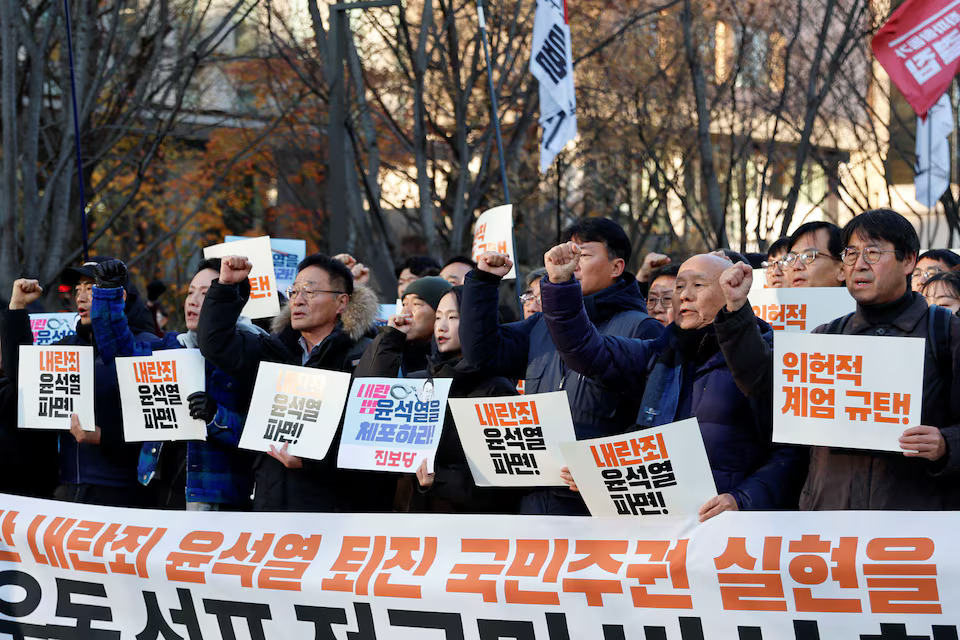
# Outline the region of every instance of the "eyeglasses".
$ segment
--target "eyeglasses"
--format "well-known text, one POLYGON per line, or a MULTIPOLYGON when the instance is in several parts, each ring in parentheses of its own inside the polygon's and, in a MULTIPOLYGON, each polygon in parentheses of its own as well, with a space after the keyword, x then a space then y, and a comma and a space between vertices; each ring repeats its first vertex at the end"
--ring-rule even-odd
POLYGON ((845 248, 841 253, 841 259, 845 265, 851 266, 855 265, 862 252, 865 262, 869 264, 875 264, 880 261, 883 253, 895 253, 897 260, 902 259, 902 253, 898 250, 884 250, 874 246, 870 246, 863 249, 862 251, 852 247, 845 248))
POLYGON ((285 291, 287 298, 292 301, 296 294, 300 294, 304 300, 309 301, 313 299, 318 295, 322 293, 343 294, 346 292, 333 290, 320 290, 308 289, 305 285, 298 288, 292 286, 288 286, 285 291))
POLYGON ((648 309, 653 309, 659 304, 665 309, 670 309, 672 306, 672 297, 647 297, 647 305, 648 309))
POLYGON ((761 268, 765 269, 769 271, 779 269, 782 271, 784 265, 782 260, 773 260, 769 261, 765 261, 761 262, 761 268))
POLYGON ((817 249, 808 249, 798 253, 790 252, 784 255, 782 262, 783 266, 793 268, 798 258, 803 265, 808 265, 814 262, 819 255, 835 260, 840 260, 829 254, 821 252, 817 249))
POLYGON ((913 271, 912 276, 914 278, 926 277, 928 279, 933 277, 944 271, 941 268, 936 266, 931 266, 922 270, 918 268, 913 271))
POLYGON ((529 302, 534 301, 538 304, 542 303, 541 302, 541 294, 525 293, 519 296, 520 304, 526 304, 529 302))

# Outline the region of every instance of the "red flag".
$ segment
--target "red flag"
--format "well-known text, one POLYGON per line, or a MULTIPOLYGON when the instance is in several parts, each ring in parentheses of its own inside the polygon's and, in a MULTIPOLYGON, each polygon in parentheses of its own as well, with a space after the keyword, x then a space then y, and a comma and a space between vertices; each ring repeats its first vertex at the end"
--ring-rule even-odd
POLYGON ((923 116, 947 89, 960 68, 960 0, 907 0, 891 16, 874 37, 871 44, 875 56, 919 116, 923 116))

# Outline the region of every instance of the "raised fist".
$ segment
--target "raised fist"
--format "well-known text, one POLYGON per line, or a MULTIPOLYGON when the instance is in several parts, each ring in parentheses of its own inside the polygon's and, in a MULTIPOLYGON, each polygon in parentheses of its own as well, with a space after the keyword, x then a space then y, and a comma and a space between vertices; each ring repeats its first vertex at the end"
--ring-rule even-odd
POLYGON ((643 263, 638 273, 636 278, 638 282, 650 282, 652 278, 652 274, 654 270, 670 263, 671 259, 666 255, 654 252, 649 252, 644 258, 643 263))
POLYGON ((481 254, 477 259, 477 268, 502 278, 509 272, 513 265, 508 255, 503 253, 489 251, 481 254))
POLYGON ((123 288, 127 281, 127 270, 125 265, 121 260, 111 259, 98 263, 94 268, 94 273, 97 287, 106 289, 109 288, 123 288))
POLYGON ((29 279, 17 279, 13 284, 11 299, 9 305, 9 309, 14 310, 20 310, 25 309, 27 305, 39 299, 43 295, 43 290, 40 286, 37 280, 29 279))
POLYGON ((544 254, 544 264, 547 270, 550 282, 555 283, 561 283, 570 280, 578 266, 581 255, 581 249, 575 242, 568 242, 554 247, 544 254))
POLYGON ((370 276, 370 270, 365 264, 358 262, 352 255, 345 253, 334 255, 333 259, 337 260, 345 264, 350 270, 355 284, 365 285, 368 284, 370 276))
POLYGON ((219 278, 219 282, 223 284, 237 284, 247 279, 252 269, 252 263, 244 256, 226 256, 221 259, 221 266, 219 278))
POLYGON ((740 309, 746 302, 753 280, 753 271, 750 266, 742 263, 736 263, 722 272, 719 279, 719 284, 726 302, 726 307, 729 312, 734 312, 740 309))

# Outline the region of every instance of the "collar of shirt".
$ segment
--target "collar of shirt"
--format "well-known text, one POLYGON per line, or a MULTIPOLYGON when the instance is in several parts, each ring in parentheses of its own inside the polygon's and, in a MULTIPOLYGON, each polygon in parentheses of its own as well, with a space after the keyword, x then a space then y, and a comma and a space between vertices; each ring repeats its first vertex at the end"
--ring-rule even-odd
POLYGON ((313 352, 315 352, 319 346, 320 343, 314 346, 312 350, 308 350, 307 341, 301 336, 298 342, 301 347, 302 351, 301 364, 302 366, 306 364, 313 352))

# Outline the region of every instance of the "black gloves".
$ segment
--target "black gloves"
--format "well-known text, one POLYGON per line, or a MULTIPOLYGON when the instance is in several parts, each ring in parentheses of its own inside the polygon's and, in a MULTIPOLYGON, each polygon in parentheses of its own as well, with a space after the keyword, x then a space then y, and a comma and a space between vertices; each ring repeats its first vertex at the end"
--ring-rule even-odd
POLYGON ((216 415, 218 405, 212 396, 205 392, 195 392, 187 397, 189 408, 190 416, 195 419, 199 419, 208 424, 213 421, 216 415))
POLYGON ((94 268, 94 272, 97 286, 101 288, 123 288, 127 281, 127 270, 125 265, 121 260, 111 259, 98 263, 94 268))

